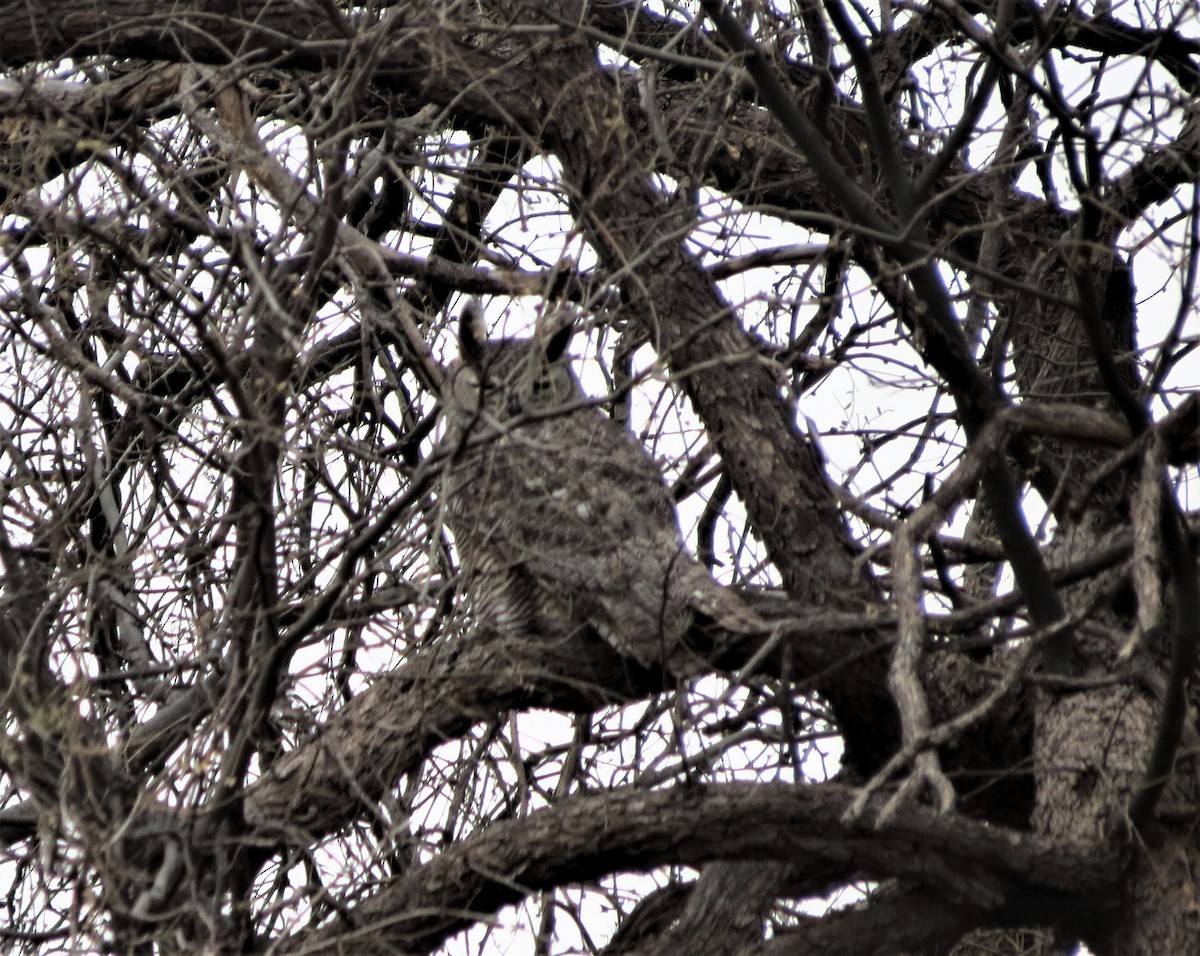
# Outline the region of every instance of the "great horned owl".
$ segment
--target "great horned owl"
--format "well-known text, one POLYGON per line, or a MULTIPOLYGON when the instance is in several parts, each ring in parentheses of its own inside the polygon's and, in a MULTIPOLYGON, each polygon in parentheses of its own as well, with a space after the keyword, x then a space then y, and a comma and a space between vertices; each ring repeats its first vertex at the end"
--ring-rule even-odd
POLYGON ((733 633, 763 634, 766 625, 733 593, 722 587, 685 551, 673 504, 656 466, 641 444, 583 393, 565 353, 573 329, 569 324, 530 339, 486 340, 478 307, 469 306, 459 323, 460 359, 450 367, 444 396, 447 464, 442 488, 447 521, 454 534, 476 616, 507 633, 554 638, 591 626, 611 646, 645 666, 659 665, 680 676, 695 670, 698 660, 685 646, 685 636, 708 623, 733 633))

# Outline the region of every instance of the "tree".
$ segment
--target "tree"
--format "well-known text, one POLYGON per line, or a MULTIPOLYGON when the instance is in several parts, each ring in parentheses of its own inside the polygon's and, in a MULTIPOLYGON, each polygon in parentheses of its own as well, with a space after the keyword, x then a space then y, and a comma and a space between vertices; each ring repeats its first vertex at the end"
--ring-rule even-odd
POLYGON ((1200 40, 1190 4, 1036 5, 1020 0, 863 6, 842 0, 644 5, 623 0, 374 3, 50 1, 8 6, 0 39, 3 442, 0 555, 4 559, 2 645, 6 945, 17 951, 408 953, 480 949, 510 931, 538 951, 824 953, 1040 952, 1185 953, 1200 950, 1197 903, 1196 527, 1186 496, 1200 452, 1190 375, 1200 214, 1200 40), (659 458, 694 552, 770 626, 761 634, 697 634, 700 677, 637 664, 587 630, 533 640, 473 614, 437 493, 447 459, 438 406, 456 315, 471 297, 494 323, 570 306, 584 385, 659 458))

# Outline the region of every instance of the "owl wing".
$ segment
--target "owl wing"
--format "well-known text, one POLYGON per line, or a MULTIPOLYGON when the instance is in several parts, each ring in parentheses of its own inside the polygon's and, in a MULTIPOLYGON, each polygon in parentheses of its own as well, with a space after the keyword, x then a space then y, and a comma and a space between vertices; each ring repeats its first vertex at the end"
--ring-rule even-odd
POLYGON ((527 467, 511 476, 529 506, 520 519, 530 525, 516 535, 521 541, 538 543, 529 559, 548 574, 557 566, 562 579, 584 581, 595 559, 606 559, 665 535, 678 546, 680 534, 673 504, 655 463, 633 436, 596 409, 573 414, 569 436, 560 429, 531 427, 524 437, 543 453, 535 456, 536 467, 527 467))
POLYGON ((655 463, 631 434, 597 412, 586 439, 578 441, 528 481, 541 483, 537 490, 546 512, 539 519, 543 532, 540 549, 528 559, 540 577, 552 578, 582 597, 580 603, 604 638, 645 665, 668 663, 671 669, 680 673, 680 652, 691 658, 682 642, 699 616, 735 633, 764 633, 765 625, 736 594, 718 584, 684 548, 674 506, 655 463))
POLYGON ((654 461, 632 435, 595 409, 519 426, 455 466, 447 496, 465 569, 475 566, 479 606, 488 608, 496 620, 549 635, 583 623, 592 624, 608 643, 647 666, 664 664, 676 674, 695 668, 684 642, 698 615, 732 631, 760 631, 761 625, 736 595, 721 587, 684 549, 673 503, 654 461))

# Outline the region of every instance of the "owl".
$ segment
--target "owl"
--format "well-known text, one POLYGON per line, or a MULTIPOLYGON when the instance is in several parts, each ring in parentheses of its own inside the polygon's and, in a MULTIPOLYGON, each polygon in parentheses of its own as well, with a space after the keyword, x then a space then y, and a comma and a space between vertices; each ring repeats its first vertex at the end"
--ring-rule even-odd
POLYGON ((687 648, 686 637, 711 637, 712 633, 762 634, 767 627, 734 593, 722 587, 685 550, 672 501, 655 464, 642 445, 583 392, 566 353, 573 329, 569 322, 529 339, 486 340, 478 306, 468 306, 459 323, 460 358, 449 368, 443 398, 446 427, 442 497, 447 523, 454 536, 475 615, 505 633, 553 640, 590 627, 613 648, 645 667, 661 667, 681 677, 697 670, 700 660, 687 648))

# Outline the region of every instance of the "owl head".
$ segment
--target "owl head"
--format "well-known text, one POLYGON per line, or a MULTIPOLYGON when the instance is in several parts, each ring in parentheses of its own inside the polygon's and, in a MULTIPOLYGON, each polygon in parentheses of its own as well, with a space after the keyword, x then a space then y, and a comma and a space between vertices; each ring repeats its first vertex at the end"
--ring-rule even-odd
POLYGON ((574 329, 570 322, 552 323, 545 332, 528 339, 487 340, 481 308, 475 302, 465 307, 459 322, 459 359, 451 367, 448 374, 447 405, 451 414, 487 417, 499 421, 516 418, 528 413, 563 407, 583 396, 565 353, 574 329))

